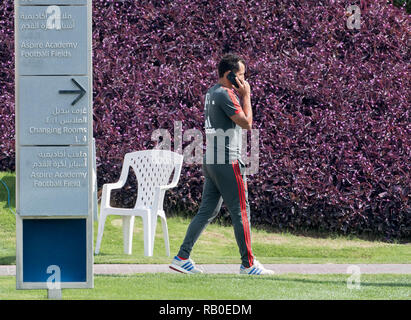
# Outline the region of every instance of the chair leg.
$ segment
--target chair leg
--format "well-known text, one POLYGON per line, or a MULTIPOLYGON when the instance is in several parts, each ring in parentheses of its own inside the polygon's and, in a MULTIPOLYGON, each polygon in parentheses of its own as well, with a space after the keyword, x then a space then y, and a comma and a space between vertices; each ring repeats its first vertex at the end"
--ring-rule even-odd
POLYGON ((151 256, 153 255, 152 244, 152 238, 151 217, 150 215, 148 216, 144 216, 142 217, 143 221, 144 237, 144 255, 147 256, 151 256))
POLYGON ((170 252, 169 237, 168 230, 167 221, 165 216, 160 216, 161 218, 162 226, 164 237, 166 251, 166 255, 169 256, 170 256, 170 252))
POLYGON ((152 213, 151 218, 151 233, 152 231, 151 238, 151 255, 153 255, 155 239, 157 223, 157 219, 158 219, 157 213, 152 213))
POLYGON ((100 216, 98 224, 98 232, 97 239, 96 243, 95 254, 98 254, 100 250, 101 243, 104 230, 104 227, 107 215, 103 212, 100 212, 100 216))
POLYGON ((133 230, 134 226, 134 216, 123 216, 122 221, 123 219, 123 229, 124 249, 124 253, 127 254, 131 255, 132 251, 133 230))

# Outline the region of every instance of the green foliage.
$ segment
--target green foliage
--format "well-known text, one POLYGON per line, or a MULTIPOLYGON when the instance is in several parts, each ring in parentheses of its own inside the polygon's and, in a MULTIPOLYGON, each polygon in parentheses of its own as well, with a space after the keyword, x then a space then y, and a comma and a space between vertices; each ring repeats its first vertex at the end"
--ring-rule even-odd
POLYGON ((406 5, 406 12, 410 14, 411 12, 411 0, 393 0, 393 4, 398 7, 400 7, 404 6, 405 3, 406 5))

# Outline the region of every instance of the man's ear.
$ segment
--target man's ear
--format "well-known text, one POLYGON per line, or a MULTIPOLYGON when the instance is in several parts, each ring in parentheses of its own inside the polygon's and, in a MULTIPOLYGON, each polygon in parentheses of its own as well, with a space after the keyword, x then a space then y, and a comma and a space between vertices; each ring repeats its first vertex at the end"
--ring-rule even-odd
POLYGON ((227 75, 231 72, 230 70, 225 72, 223 77, 227 79, 227 75))

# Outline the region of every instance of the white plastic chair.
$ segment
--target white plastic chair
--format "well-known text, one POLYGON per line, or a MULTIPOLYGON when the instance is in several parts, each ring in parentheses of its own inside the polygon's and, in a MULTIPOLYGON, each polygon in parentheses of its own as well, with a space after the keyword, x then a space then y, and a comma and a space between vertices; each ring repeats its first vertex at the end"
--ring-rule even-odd
POLYGON ((175 187, 179 181, 183 160, 183 155, 167 150, 146 150, 144 151, 138 151, 126 154, 124 160, 120 178, 118 182, 104 185, 103 186, 97 241, 95 250, 95 254, 99 254, 104 228, 105 220, 108 215, 123 215, 123 223, 124 252, 131 255, 134 220, 134 216, 142 216, 144 233, 144 256, 153 256, 154 241, 157 222, 157 217, 161 217, 167 256, 170 256, 169 238, 166 217, 163 207, 164 197, 166 190, 175 187), (126 183, 130 167, 132 167, 136 175, 138 187, 136 204, 133 209, 110 207, 110 195, 112 190, 122 188, 126 183), (171 183, 167 184, 173 171, 174 175, 171 183))

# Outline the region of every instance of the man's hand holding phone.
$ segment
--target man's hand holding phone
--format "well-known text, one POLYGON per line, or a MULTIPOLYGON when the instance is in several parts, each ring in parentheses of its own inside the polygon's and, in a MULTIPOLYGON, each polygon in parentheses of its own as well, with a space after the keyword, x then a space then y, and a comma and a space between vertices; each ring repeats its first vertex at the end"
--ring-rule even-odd
POLYGON ((243 97, 248 96, 250 96, 250 91, 251 91, 249 83, 245 80, 242 80, 238 77, 234 78, 236 79, 238 86, 237 90, 239 94, 243 97))
POLYGON ((243 97, 248 96, 246 95, 250 96, 250 86, 248 82, 244 80, 242 80, 238 77, 235 75, 233 71, 231 71, 227 76, 227 78, 234 86, 237 90, 239 94, 243 97))

